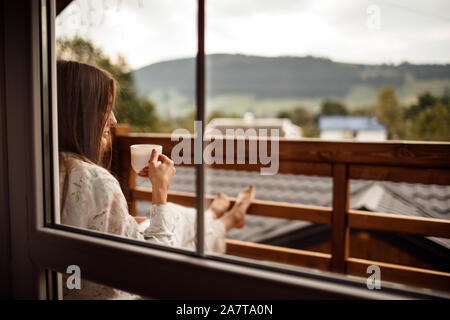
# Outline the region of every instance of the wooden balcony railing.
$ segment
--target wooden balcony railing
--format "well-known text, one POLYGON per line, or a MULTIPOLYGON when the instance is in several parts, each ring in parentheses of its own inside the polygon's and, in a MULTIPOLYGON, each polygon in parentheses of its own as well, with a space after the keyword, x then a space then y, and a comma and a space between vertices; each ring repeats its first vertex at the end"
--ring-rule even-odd
MULTIPOLYGON (((344 141, 323 141, 316 139, 279 139, 279 173, 299 174, 331 177, 333 182, 333 196, 332 207, 321 207, 254 200, 247 213, 255 215, 307 221, 314 223, 331 225, 331 254, 232 240, 227 240, 227 253, 232 255, 313 268, 358 276, 367 277, 367 266, 374 264, 381 267, 382 280, 428 288, 450 291, 450 273, 415 267, 361 259, 349 256, 349 230, 353 228, 405 233, 416 235, 450 238, 450 221, 437 219, 396 215, 384 213, 349 210, 349 179, 378 180, 427 184, 450 185, 450 143, 388 141, 372 143, 344 141)), ((130 168, 130 145, 145 143, 159 144, 163 146, 163 153, 170 156, 172 148, 179 142, 171 140, 169 134, 135 134, 124 132, 117 134, 114 144, 113 169, 118 175, 123 190, 129 201, 131 214, 135 214, 135 200, 151 200, 151 189, 135 187, 135 176, 130 168)), ((246 146, 246 164, 213 164, 210 168, 254 171, 259 171, 262 165, 258 164, 248 164, 248 139, 243 139, 246 146)), ((195 193, 170 192, 169 201, 188 206, 195 206, 195 193)), ((242 139, 234 139, 235 149, 237 143, 242 139)), ((216 137, 226 140, 231 138, 216 137)))

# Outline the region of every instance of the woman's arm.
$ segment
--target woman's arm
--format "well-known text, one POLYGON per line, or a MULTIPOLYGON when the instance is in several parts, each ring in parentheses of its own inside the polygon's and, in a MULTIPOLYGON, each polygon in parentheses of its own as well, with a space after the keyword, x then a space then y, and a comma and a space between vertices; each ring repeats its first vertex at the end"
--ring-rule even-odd
POLYGON ((92 223, 89 228, 105 232, 146 241, 160 245, 173 246, 181 246, 180 242, 175 233, 175 229, 178 218, 178 213, 173 210, 166 204, 162 204, 152 205, 149 220, 149 225, 142 234, 139 230, 139 225, 134 217, 129 214, 126 200, 117 182, 115 184, 115 189, 111 194, 112 196, 106 209, 100 210, 104 213, 102 220, 97 219, 93 220, 96 227, 92 228, 92 223), (103 225, 105 226, 105 230, 100 230, 103 225))
MULTIPOLYGON (((159 204, 153 204, 150 213, 149 226, 141 233, 142 230, 134 217, 129 214, 126 200, 122 192, 119 183, 110 174, 107 178, 101 178, 98 184, 94 189, 96 192, 95 198, 99 200, 99 204, 106 204, 106 206, 98 206, 95 212, 102 212, 93 216, 91 223, 88 227, 96 230, 147 241, 156 244, 187 249, 195 249, 196 237, 196 210, 171 203, 159 204)), ((223 224, 218 220, 213 220, 212 215, 205 215, 205 235, 206 249, 210 251, 225 252, 225 238, 226 232, 223 224)))
POLYGON ((77 209, 72 211, 71 215, 78 214, 81 218, 76 225, 81 227, 85 227, 92 230, 118 235, 170 246, 176 245, 175 236, 173 232, 174 214, 167 206, 161 204, 152 206, 150 217, 150 225, 143 233, 139 232, 140 228, 134 217, 129 214, 127 202, 118 182, 110 173, 103 169, 99 168, 82 173, 77 171, 76 175, 82 174, 75 183, 75 185, 80 185, 80 189, 84 189, 86 191, 78 193, 81 198, 77 205, 77 209), (80 222, 85 219, 84 223, 80 222))
POLYGON ((89 210, 87 227, 92 230, 96 230, 122 236, 129 237, 169 246, 180 246, 181 242, 180 237, 176 235, 175 228, 177 224, 179 228, 180 213, 167 205, 167 196, 170 183, 175 172, 175 168, 173 162, 166 156, 153 152, 149 161, 149 165, 139 175, 148 177, 152 183, 152 206, 150 216, 150 226, 144 230, 143 234, 139 232, 139 226, 135 219, 129 214, 126 200, 116 179, 105 170, 96 170, 95 179, 82 179, 86 181, 91 181, 93 194, 91 198, 94 202, 89 210))

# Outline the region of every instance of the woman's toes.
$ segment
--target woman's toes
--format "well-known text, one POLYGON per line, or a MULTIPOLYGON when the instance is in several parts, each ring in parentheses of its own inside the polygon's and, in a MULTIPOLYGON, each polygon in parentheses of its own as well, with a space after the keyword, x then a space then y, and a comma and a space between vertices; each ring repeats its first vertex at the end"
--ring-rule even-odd
POLYGON ((253 185, 252 185, 248 187, 248 192, 251 198, 253 199, 254 197, 255 190, 255 186, 253 185))
POLYGON ((230 201, 226 195, 222 193, 218 193, 213 200, 210 206, 211 211, 213 212, 214 216, 215 219, 219 218, 228 210, 230 203, 230 201))
POLYGON ((254 185, 251 185, 249 188, 249 192, 248 190, 250 201, 254 200, 255 194, 255 189, 254 185))
POLYGON ((254 185, 251 185, 240 192, 237 197, 236 202, 251 202, 254 198, 255 189, 254 185))
POLYGON ((235 223, 234 228, 242 228, 245 224, 246 214, 249 207, 254 198, 255 188, 253 185, 251 185, 240 192, 238 196, 235 204, 233 208, 230 213, 233 214, 235 223))

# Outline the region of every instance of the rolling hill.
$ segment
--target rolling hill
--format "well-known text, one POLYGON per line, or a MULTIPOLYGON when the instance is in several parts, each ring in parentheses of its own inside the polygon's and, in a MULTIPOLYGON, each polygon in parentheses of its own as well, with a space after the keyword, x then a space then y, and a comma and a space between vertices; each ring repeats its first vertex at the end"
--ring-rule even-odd
MULTIPOLYGON (((405 63, 397 65, 367 65, 335 62, 329 59, 313 57, 265 57, 236 54, 215 54, 207 56, 207 95, 210 100, 226 97, 250 97, 255 101, 269 100, 274 101, 317 101, 327 98, 337 98, 347 103, 350 107, 367 104, 374 100, 378 91, 383 85, 394 85, 402 101, 410 99, 422 91, 428 90, 439 94, 450 87, 450 64, 441 65, 435 64, 424 65, 405 63)), ((132 72, 138 92, 141 96, 147 96, 160 102, 167 98, 170 92, 175 92, 186 101, 192 101, 195 93, 195 58, 188 58, 155 63, 132 72)), ((171 107, 177 109, 176 103, 171 107)))

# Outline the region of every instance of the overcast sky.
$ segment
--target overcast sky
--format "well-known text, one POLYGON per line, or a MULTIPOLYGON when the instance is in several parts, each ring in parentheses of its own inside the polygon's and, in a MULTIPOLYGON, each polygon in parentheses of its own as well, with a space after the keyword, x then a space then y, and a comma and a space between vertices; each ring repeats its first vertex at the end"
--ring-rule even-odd
MULTIPOLYGON (((289 55, 294 56, 312 55, 330 58, 335 61, 365 63, 399 63, 406 61, 413 63, 450 63, 450 0, 259 0, 207 0, 206 41, 207 53, 238 53, 269 56, 289 55)), ((57 37, 79 35, 90 39, 112 57, 122 53, 134 69, 153 63, 176 58, 196 56, 196 0, 76 0, 57 18, 56 31, 57 37)))

